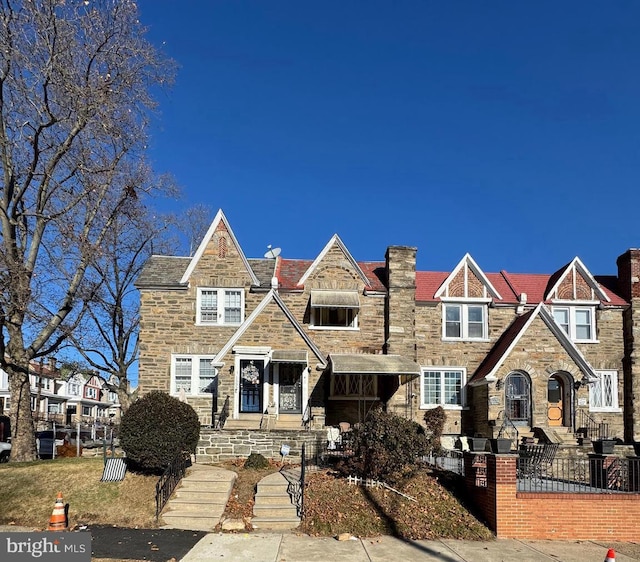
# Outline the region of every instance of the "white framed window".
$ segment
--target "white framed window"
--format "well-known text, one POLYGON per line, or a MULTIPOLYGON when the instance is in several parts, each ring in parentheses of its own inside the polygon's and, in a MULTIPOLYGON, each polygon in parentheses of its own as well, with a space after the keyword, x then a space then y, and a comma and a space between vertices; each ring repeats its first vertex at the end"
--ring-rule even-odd
POLYGON ((568 334, 572 341, 583 342, 596 342, 595 307, 561 306, 554 306, 552 310, 554 318, 557 324, 568 334))
POLYGON ((610 411, 619 409, 618 396, 618 373, 614 370, 595 371, 598 378, 596 382, 589 384, 589 409, 592 411, 610 411))
POLYGON ((336 374, 331 376, 331 398, 336 399, 377 399, 377 377, 374 375, 348 374, 336 374))
POLYGON ((61 412, 61 404, 59 403, 49 403, 48 406, 48 413, 51 414, 60 414, 61 412))
POLYGON ((82 415, 85 416, 91 416, 92 414, 92 408, 91 406, 83 405, 82 408, 82 415))
POLYGON ((433 368, 424 368, 421 373, 420 396, 420 408, 425 409, 440 406, 453 409, 464 407, 464 389, 466 382, 466 369, 461 368, 435 367, 433 368))
POLYGON ((240 288, 231 288, 227 289, 217 288, 198 288, 196 307, 197 306, 196 325, 238 325, 242 323, 244 319, 244 290, 240 288))
POLYGON ((93 399, 97 399, 98 393, 96 388, 90 387, 86 387, 85 392, 85 396, 88 398, 93 399))
POLYGON ((171 394, 177 395, 182 390, 188 395, 199 395, 207 393, 207 389, 216 377, 216 370, 213 364, 213 356, 202 356, 198 355, 186 356, 173 356, 171 370, 171 394))
POLYGON ((448 303, 443 305, 444 310, 443 319, 443 339, 470 340, 486 340, 488 331, 487 322, 487 304, 482 304, 462 303, 452 304, 448 303))
POLYGON ((80 384, 76 382, 69 382, 68 385, 68 391, 70 395, 73 395, 78 396, 80 393, 80 384))

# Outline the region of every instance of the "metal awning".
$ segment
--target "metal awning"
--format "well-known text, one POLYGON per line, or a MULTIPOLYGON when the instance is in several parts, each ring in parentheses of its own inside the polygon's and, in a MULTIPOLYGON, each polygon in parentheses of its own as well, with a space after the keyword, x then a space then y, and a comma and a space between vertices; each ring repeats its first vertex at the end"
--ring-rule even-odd
POLYGON ((271 357, 271 362, 294 363, 307 363, 308 355, 306 350, 273 350, 271 357))
POLYGON ((421 372, 421 368, 416 362, 399 355, 377 355, 355 354, 330 354, 331 365, 333 374, 344 374, 401 375, 419 376, 421 372))
POLYGON ((359 308, 359 296, 357 291, 316 290, 311 290, 311 306, 314 307, 337 308, 359 308))

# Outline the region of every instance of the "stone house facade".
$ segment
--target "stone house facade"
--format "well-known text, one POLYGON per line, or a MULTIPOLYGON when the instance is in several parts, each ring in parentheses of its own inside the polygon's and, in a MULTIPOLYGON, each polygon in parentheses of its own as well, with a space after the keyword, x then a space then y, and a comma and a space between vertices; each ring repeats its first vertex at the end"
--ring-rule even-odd
POLYGON ((389 246, 383 261, 357 262, 337 235, 333 236, 315 259, 287 259, 281 256, 247 260, 224 213, 219 211, 193 257, 152 256, 136 283, 141 299, 139 391, 163 390, 192 404, 204 425, 214 425, 222 415, 226 420, 225 428, 250 429, 265 427, 287 430, 360 422, 371 408, 381 407, 422 423, 425 411, 440 405, 448 412, 445 433, 451 436, 470 435, 497 436, 507 423, 525 433, 533 428, 579 430, 582 424, 608 424, 609 434, 628 441, 637 439, 640 428, 634 390, 640 380, 635 361, 635 333, 640 327, 640 250, 630 250, 618 258, 618 276, 594 276, 578 257, 551 274, 487 273, 467 254, 448 272, 416 271, 416 247, 389 246))

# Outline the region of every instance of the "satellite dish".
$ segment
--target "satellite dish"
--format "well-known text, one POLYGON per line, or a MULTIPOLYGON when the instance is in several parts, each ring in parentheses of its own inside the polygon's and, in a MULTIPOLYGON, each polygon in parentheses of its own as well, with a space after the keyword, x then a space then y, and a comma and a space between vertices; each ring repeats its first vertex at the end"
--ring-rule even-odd
POLYGON ((265 258, 273 259, 280 255, 282 249, 278 247, 274 248, 270 245, 267 246, 268 250, 264 255, 265 258))

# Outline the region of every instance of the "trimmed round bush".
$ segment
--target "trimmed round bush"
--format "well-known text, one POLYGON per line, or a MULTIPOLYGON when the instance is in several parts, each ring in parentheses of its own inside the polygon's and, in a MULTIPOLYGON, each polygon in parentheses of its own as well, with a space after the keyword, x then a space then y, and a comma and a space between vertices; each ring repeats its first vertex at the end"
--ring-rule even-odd
POLYGON ((197 414, 191 406, 161 391, 152 391, 134 402, 123 416, 119 432, 121 448, 125 451, 127 458, 133 469, 154 473, 162 472, 180 452, 194 453, 199 439, 200 425, 197 414))
POLYGON ((381 410, 374 410, 367 417, 364 423, 353 428, 352 435, 352 446, 354 454, 338 465, 339 471, 345 475, 352 475, 381 480, 392 484, 397 483, 417 469, 421 457, 428 453, 428 440, 423 427, 415 422, 381 410))

